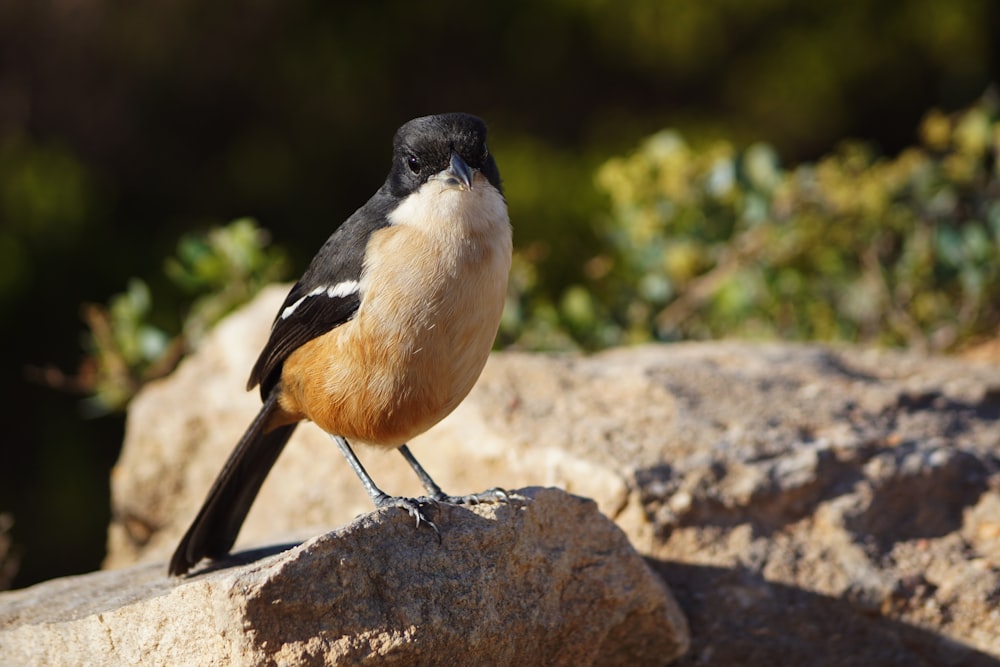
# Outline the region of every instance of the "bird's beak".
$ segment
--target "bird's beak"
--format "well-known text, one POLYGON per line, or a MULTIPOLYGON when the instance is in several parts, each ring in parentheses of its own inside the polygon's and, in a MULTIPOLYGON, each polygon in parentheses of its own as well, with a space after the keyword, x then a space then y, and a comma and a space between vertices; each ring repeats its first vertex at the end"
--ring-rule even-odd
POLYGON ((460 190, 472 190, 473 171, 456 151, 452 151, 449 166, 441 175, 447 185, 458 188, 460 190))

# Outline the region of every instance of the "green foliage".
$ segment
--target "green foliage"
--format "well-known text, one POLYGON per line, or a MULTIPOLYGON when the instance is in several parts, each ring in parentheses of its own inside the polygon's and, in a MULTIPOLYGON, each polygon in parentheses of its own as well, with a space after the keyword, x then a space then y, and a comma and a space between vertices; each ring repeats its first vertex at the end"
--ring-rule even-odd
MULTIPOLYGON (((596 348, 631 342, 734 336, 867 342, 935 350, 950 349, 1000 328, 1000 184, 996 161, 1000 150, 1000 107, 989 95, 974 107, 950 117, 936 111, 924 117, 920 144, 888 159, 864 144, 848 141, 819 161, 783 169, 774 148, 758 143, 740 151, 725 140, 694 148, 677 131, 665 130, 645 140, 634 154, 609 160, 597 170, 596 183, 610 203, 610 210, 597 224, 596 235, 603 250, 582 264, 583 280, 564 287, 565 267, 546 273, 546 261, 563 263, 571 242, 562 245, 530 236, 514 257, 509 298, 500 331, 500 343, 534 349, 596 348)), ((146 284, 137 278, 105 308, 86 308, 92 368, 89 384, 100 410, 121 409, 144 382, 168 372, 214 323, 277 277, 283 264, 281 252, 266 247, 266 237, 252 220, 243 219, 204 234, 184 237, 165 266, 168 278, 191 298, 181 333, 172 334, 151 322, 152 298, 146 284)), ((547 186, 541 173, 527 180, 547 186)))
POLYGON ((785 170, 771 147, 759 143, 741 151, 723 140, 696 149, 670 129, 650 137, 631 155, 608 160, 597 173, 597 184, 610 197, 611 213, 598 225, 609 250, 586 263, 590 282, 545 300, 543 286, 515 278, 516 301, 534 300, 545 305, 508 326, 524 330, 526 345, 535 345, 538 330, 562 332, 585 348, 635 341, 734 336, 853 341, 944 351, 997 331, 1000 326, 1000 109, 996 97, 988 94, 977 106, 950 117, 934 110, 923 119, 920 144, 887 159, 860 142, 847 142, 819 161, 785 170))
POLYGON ((184 323, 184 335, 187 341, 198 341, 210 327, 238 306, 246 302, 263 287, 281 277, 285 270, 284 254, 282 250, 268 246, 270 236, 251 219, 243 217, 224 227, 212 229, 203 235, 189 235, 182 238, 178 246, 177 256, 167 259, 165 269, 171 280, 189 294, 196 295, 184 323))
POLYGON ((215 228, 203 234, 186 236, 179 241, 177 256, 166 259, 165 270, 172 283, 191 299, 181 332, 170 332, 152 322, 152 296, 146 283, 138 278, 131 279, 125 292, 112 297, 107 307, 88 305, 83 309, 89 329, 85 345, 90 355, 80 379, 84 390, 92 394, 89 404, 92 411, 103 412, 122 409, 143 384, 172 370, 182 355, 195 346, 209 328, 234 309, 247 301, 263 287, 283 276, 285 263, 283 250, 268 247, 269 236, 252 219, 239 219, 223 227, 215 228))
POLYGON ((499 344, 505 346, 515 343, 534 349, 561 349, 573 344, 554 309, 544 295, 579 281, 582 277, 579 258, 593 253, 598 241, 586 224, 600 205, 603 197, 593 188, 592 173, 607 157, 578 150, 556 150, 531 137, 505 136, 494 151, 504 173, 504 190, 513 224, 514 238, 518 250, 512 267, 510 296, 500 329, 499 344))

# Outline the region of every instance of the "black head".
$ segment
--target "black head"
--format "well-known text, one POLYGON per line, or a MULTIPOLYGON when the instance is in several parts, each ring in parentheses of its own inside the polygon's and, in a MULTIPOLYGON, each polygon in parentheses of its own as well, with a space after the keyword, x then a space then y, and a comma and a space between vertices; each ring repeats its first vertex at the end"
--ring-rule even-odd
POLYGON ((469 167, 482 173, 497 190, 501 190, 500 174, 494 160, 487 148, 486 141, 487 129, 485 123, 477 117, 462 113, 450 113, 416 118, 399 127, 394 139, 393 162, 387 182, 390 192, 397 197, 403 197, 416 190, 432 176, 449 168, 453 151, 459 155, 469 167))

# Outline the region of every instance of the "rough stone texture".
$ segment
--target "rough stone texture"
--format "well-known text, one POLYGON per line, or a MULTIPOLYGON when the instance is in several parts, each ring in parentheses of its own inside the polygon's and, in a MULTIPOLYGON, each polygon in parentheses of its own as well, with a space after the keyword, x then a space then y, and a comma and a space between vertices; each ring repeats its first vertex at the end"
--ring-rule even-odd
POLYGON ((337 531, 316 537, 273 556, 281 547, 239 554, 185 579, 167 578, 162 562, 52 581, 21 591, 0 594, 0 663, 5 665, 150 664, 177 665, 657 665, 664 664, 685 650, 688 635, 684 618, 666 588, 629 544, 626 536, 589 501, 552 489, 525 489, 508 502, 467 508, 440 507, 441 545, 429 529, 416 529, 409 517, 393 510, 370 514, 337 531))
MULTIPOLYGON (((602 511, 614 518, 677 594, 692 624, 692 649, 681 665, 871 665, 1000 664, 1000 366, 994 363, 842 348, 724 343, 642 347, 582 356, 494 355, 469 399, 439 426, 412 444, 414 452, 449 492, 463 493, 493 486, 556 486, 596 499, 602 511)), ((131 412, 126 447, 112 483, 117 520, 111 528, 109 566, 164 559, 192 516, 222 462, 256 410, 257 397, 241 392, 244 379, 282 296, 273 290, 219 328, 211 340, 170 379, 144 392, 131 412)), ((243 532, 244 544, 269 543, 282 531, 341 525, 371 507, 359 484, 325 436, 309 424, 300 428, 264 488, 243 532)), ((420 494, 420 488, 398 454, 362 453, 377 480, 391 493, 420 494)))

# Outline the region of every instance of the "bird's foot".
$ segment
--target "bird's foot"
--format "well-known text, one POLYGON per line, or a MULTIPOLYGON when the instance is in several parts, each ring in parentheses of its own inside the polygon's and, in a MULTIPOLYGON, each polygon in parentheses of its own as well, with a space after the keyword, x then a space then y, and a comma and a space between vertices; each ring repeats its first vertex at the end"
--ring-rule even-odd
POLYGON ((415 521, 418 528, 421 524, 425 524, 433 530, 439 543, 441 542, 441 535, 437 526, 429 517, 426 512, 427 507, 436 505, 439 500, 432 498, 410 498, 391 496, 383 493, 378 497, 373 499, 377 509, 388 507, 396 507, 405 510, 415 521))
POLYGON ((434 500, 438 502, 459 505, 477 505, 481 503, 506 502, 510 500, 509 494, 503 489, 498 487, 494 487, 483 492, 461 496, 451 496, 442 492, 434 496, 434 500))

